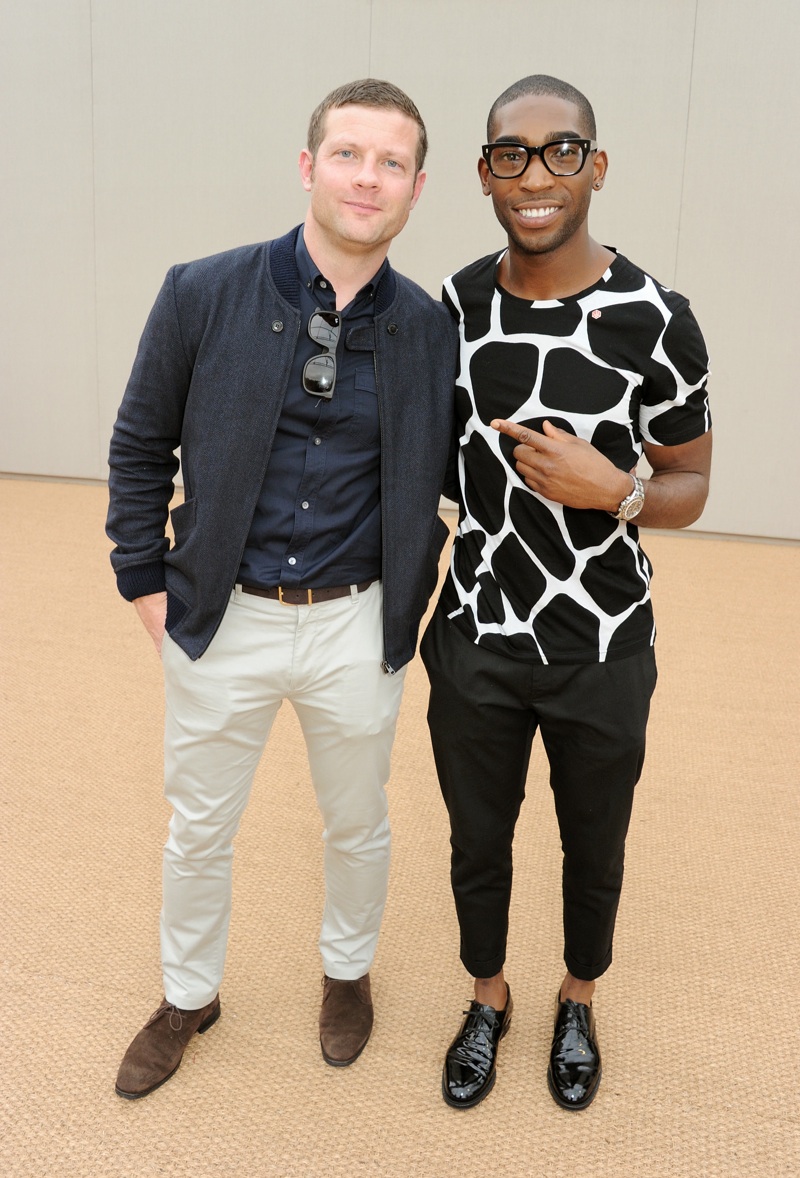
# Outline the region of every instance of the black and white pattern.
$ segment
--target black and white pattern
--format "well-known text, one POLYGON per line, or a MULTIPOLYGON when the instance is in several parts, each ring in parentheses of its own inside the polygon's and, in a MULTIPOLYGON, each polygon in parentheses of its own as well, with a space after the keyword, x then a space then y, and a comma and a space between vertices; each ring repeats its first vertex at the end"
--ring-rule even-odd
POLYGON ((651 645, 655 637, 649 590, 651 567, 638 542, 638 529, 603 512, 566 508, 531 491, 517 473, 512 455, 515 441, 489 428, 491 420, 500 416, 540 431, 544 419, 592 443, 621 469, 630 470, 642 456, 642 439, 657 445, 676 445, 698 438, 711 427, 706 392, 708 354, 686 298, 659 285, 655 280, 619 254, 597 284, 573 298, 534 303, 512 296, 496 286, 495 271, 503 253, 478 260, 446 281, 443 297, 460 326, 461 360, 456 395, 461 513, 442 602, 453 621, 474 641, 511 657, 539 663, 577 663, 625 657, 651 645))

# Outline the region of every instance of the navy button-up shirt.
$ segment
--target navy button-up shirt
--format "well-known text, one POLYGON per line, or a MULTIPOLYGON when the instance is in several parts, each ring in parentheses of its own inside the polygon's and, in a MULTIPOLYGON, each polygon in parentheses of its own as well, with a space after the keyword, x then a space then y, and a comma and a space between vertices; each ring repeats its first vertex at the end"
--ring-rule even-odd
POLYGON ((374 353, 364 342, 374 324, 374 294, 388 262, 341 312, 341 332, 336 352, 336 382, 331 401, 304 392, 301 375, 307 359, 322 352, 307 334, 308 321, 316 309, 336 310, 336 294, 330 282, 322 275, 306 249, 301 228, 297 238, 296 259, 301 280, 300 297, 302 323, 286 395, 260 496, 247 540, 238 578, 242 583, 268 588, 273 586, 319 588, 346 585, 381 576, 380 437, 374 353))

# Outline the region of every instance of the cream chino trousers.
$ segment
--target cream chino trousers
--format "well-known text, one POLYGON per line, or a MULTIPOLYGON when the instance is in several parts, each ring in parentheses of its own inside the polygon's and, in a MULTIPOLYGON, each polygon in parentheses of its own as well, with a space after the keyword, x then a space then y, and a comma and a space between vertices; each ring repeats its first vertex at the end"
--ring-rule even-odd
POLYGON ((194 662, 167 636, 162 650, 166 701, 165 748, 165 796, 174 809, 163 859, 162 961, 166 999, 180 1008, 197 1009, 210 1002, 219 990, 225 960, 231 905, 232 844, 249 796, 254 774, 281 702, 289 699, 296 712, 306 741, 311 776, 323 822, 326 895, 319 943, 325 973, 336 979, 353 980, 368 972, 374 956, 387 890, 390 842, 385 789, 406 668, 391 676, 383 672, 382 589, 378 581, 363 592, 320 604, 291 606, 234 590, 218 631, 205 654, 194 662))

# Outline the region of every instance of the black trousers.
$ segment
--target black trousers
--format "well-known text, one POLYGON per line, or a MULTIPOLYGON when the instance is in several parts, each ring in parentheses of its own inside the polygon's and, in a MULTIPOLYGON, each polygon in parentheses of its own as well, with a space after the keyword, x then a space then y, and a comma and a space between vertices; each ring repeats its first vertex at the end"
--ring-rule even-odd
POLYGON ((515 826, 523 798, 533 738, 539 728, 547 756, 563 851, 562 889, 566 968, 577 978, 593 981, 611 964, 613 934, 623 876, 624 850, 634 791, 644 763, 646 726, 657 675, 653 650, 611 662, 561 666, 532 665, 498 655, 472 643, 448 619, 438 606, 420 647, 431 685, 428 719, 438 774, 451 825, 451 878, 461 935, 461 961, 474 977, 491 977, 500 971, 505 961, 512 876, 512 845, 515 826))

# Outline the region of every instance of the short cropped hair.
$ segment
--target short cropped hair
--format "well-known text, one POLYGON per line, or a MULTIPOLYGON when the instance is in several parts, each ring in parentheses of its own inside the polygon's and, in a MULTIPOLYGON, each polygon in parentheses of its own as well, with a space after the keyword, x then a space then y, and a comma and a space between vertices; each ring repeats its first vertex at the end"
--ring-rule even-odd
POLYGON ((329 110, 349 105, 359 105, 398 111, 416 122, 419 131, 416 155, 417 172, 423 167, 428 147, 426 128, 417 107, 406 93, 392 83, 370 78, 348 83, 332 91, 315 109, 309 122, 307 148, 314 159, 325 134, 325 116, 329 110))
POLYGON ((579 129, 590 139, 596 139, 596 123, 593 109, 585 95, 568 83, 548 75, 531 75, 516 82, 507 88, 495 101, 490 110, 487 122, 487 136, 490 142, 493 137, 497 113, 502 108, 518 98, 525 96, 552 96, 573 103, 578 109, 583 126, 579 129))

